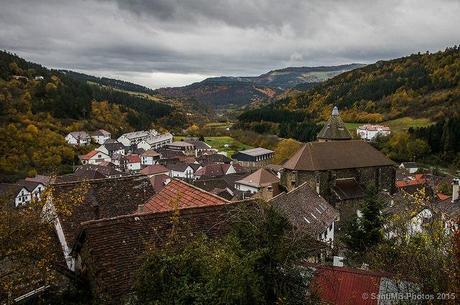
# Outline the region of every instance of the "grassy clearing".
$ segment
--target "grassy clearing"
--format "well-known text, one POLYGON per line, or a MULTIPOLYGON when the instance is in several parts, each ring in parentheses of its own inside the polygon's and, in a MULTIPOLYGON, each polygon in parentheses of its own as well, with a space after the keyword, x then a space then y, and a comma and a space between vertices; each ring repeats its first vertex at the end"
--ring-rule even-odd
MULTIPOLYGON (((220 151, 221 152, 226 152, 229 157, 234 153, 237 151, 247 149, 252 147, 250 146, 242 143, 229 136, 218 136, 214 137, 205 137, 205 142, 211 146, 212 147, 220 151)), ((184 139, 186 137, 182 136, 178 136, 174 137, 174 141, 179 141, 184 139)))

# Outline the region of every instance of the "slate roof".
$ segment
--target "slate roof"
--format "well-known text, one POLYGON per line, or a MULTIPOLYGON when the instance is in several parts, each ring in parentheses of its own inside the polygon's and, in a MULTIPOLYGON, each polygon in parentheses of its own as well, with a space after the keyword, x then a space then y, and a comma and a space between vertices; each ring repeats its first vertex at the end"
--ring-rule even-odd
POLYGON ((332 191, 336 194, 340 201, 341 200, 349 200, 362 198, 366 195, 365 194, 364 190, 354 178, 349 178, 345 179, 337 179, 336 182, 335 186, 332 187, 332 191))
POLYGON ((228 204, 229 201, 216 195, 212 194, 180 180, 176 179, 172 179, 160 192, 147 201, 144 207, 144 211, 149 212, 159 212, 168 211, 176 209, 184 209, 194 207, 198 207, 218 205, 228 204))
POLYGON ((255 148, 244 150, 237 152, 238 153, 245 154, 251 156, 261 156, 267 154, 273 153, 273 151, 260 147, 256 148, 255 148))
POLYGON ((197 160, 203 165, 205 165, 211 163, 231 163, 232 160, 226 156, 221 154, 215 153, 216 154, 205 155, 201 155, 197 160))
POLYGON ((29 177, 25 178, 26 181, 30 181, 42 183, 42 184, 47 185, 50 183, 52 177, 51 176, 41 175, 37 175, 33 177, 29 177))
POLYGON ((189 164, 181 162, 170 162, 172 163, 168 163, 164 165, 170 170, 181 172, 184 172, 189 166, 189 164))
POLYGON ((101 173, 104 177, 118 176, 123 174, 123 173, 117 170, 112 166, 106 166, 91 164, 88 164, 80 166, 75 170, 75 174, 80 175, 86 175, 82 172, 87 171, 93 171, 101 173))
POLYGON ((351 140, 349 141, 310 142, 304 145, 287 161, 283 164, 283 168, 291 170, 320 171, 318 170, 331 170, 368 167, 391 166, 397 165, 382 153, 369 144, 361 140, 351 140))
POLYGON ((100 130, 97 130, 91 133, 92 136, 110 136, 111 134, 107 131, 103 129, 98 129, 100 130))
POLYGON ((334 107, 331 116, 317 136, 317 139, 334 141, 335 140, 350 140, 353 138, 340 117, 337 107, 334 107))
POLYGON ((184 139, 184 142, 186 142, 193 145, 196 148, 194 149, 205 150, 210 150, 213 148, 210 145, 202 141, 196 140, 184 139))
POLYGON ((303 183, 303 184, 287 193, 284 192, 270 199, 269 202, 282 213, 286 216, 292 225, 316 238, 326 230, 339 216, 339 212, 333 207, 323 198, 308 186, 307 183, 303 183))
POLYGON ((87 132, 83 131, 73 131, 75 132, 70 132, 70 136, 71 134, 75 139, 79 140, 77 139, 90 139, 90 135, 87 132))
MULTIPOLYGON (((82 231, 80 235, 82 247, 81 251, 83 262, 90 262, 95 286, 100 294, 107 296, 111 303, 119 304, 121 298, 131 292, 136 272, 142 263, 141 259, 145 252, 161 246, 167 241, 171 233, 173 211, 155 213, 142 213, 86 222, 82 224, 82 231)), ((180 211, 180 225, 174 226, 176 234, 186 240, 203 233, 212 238, 222 236, 229 231, 235 208, 241 202, 222 205, 216 205, 188 208, 180 211)))
POLYGON ((120 150, 124 150, 125 148, 125 146, 121 143, 115 140, 112 142, 113 141, 109 142, 107 141, 101 146, 103 146, 110 152, 118 151, 120 150))
POLYGON ((141 174, 148 175, 155 175, 160 174, 169 173, 169 169, 164 166, 159 164, 153 164, 155 165, 150 165, 144 168, 140 171, 141 174))
POLYGON ((270 171, 264 168, 259 169, 253 173, 235 182, 235 183, 242 184, 259 188, 260 187, 265 187, 270 186, 275 183, 279 183, 280 182, 279 178, 270 171))
MULTIPOLYGON (((152 196, 154 192, 149 179, 144 176, 134 175, 128 177, 100 179, 89 181, 84 194, 78 194, 84 197, 83 203, 69 207, 70 211, 70 215, 58 215, 64 234, 67 243, 71 248, 80 230, 82 222, 102 218, 108 218, 122 215, 131 214, 138 210, 138 205, 142 204, 152 196)), ((71 194, 77 195, 75 192, 81 191, 86 185, 79 182, 72 182, 70 183, 59 183, 53 184, 52 196, 63 200, 71 194)))
POLYGON ((236 181, 242 178, 247 174, 244 173, 237 173, 233 174, 230 174, 216 178, 200 179, 193 181, 193 184, 198 187, 207 191, 211 191, 214 189, 218 188, 223 189, 228 188, 234 191, 234 187, 235 181, 236 181))

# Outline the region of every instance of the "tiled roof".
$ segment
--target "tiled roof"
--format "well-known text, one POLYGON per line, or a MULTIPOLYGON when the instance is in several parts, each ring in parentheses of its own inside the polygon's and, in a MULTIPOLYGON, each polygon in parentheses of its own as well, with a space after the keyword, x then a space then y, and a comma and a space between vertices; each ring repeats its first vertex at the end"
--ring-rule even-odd
POLYGON ((155 165, 150 165, 144 168, 140 171, 141 174, 148 175, 155 175, 160 174, 169 173, 169 169, 164 166, 159 164, 153 164, 155 165))
MULTIPOLYGON (((114 217, 116 216, 130 214, 138 210, 138 205, 142 204, 155 193, 148 178, 144 176, 135 176, 116 178, 107 178, 88 181, 88 188, 85 194, 78 194, 84 197, 84 203, 70 207, 70 215, 58 215, 63 229, 66 240, 70 247, 73 243, 80 229, 81 222, 102 218, 114 217)), ((71 183, 58 183, 53 185, 53 197, 64 199, 71 194, 76 195, 75 191, 81 190, 82 186, 81 182, 73 182, 71 183)))
POLYGON ((235 183, 247 185, 255 187, 263 187, 270 186, 275 183, 279 183, 279 178, 271 172, 264 168, 261 168, 249 175, 239 180, 235 183))
POLYGON ((317 266, 311 285, 311 289, 318 294, 322 301, 328 304, 341 305, 378 305, 378 298, 371 295, 379 295, 381 279, 389 274, 361 270, 344 267, 317 266))
POLYGON ((170 163, 167 163, 165 166, 170 170, 176 171, 179 172, 184 172, 189 166, 189 164, 181 162, 174 162, 170 163))
POLYGON ((334 107, 331 116, 317 136, 318 139, 329 140, 350 140, 353 138, 340 117, 337 107, 334 107))
MULTIPOLYGON (((84 175, 86 174, 82 172, 89 171, 89 172, 93 171, 101 173, 104 177, 118 176, 123 174, 123 173, 115 169, 114 165, 115 164, 111 163, 106 165, 102 165, 88 164, 80 166, 75 170, 75 174, 77 175, 86 176, 84 175), (114 164, 112 165, 109 164, 114 164)), ((90 175, 86 175, 88 178, 89 176, 90 175)))
POLYGON ((83 131, 74 131, 76 132, 71 132, 70 135, 71 135, 76 139, 86 139, 90 138, 89 134, 87 132, 83 131))
POLYGON ((390 128, 388 126, 380 125, 366 124, 358 127, 358 129, 362 130, 373 131, 390 131, 390 128))
POLYGON ((207 150, 212 149, 212 147, 208 144, 202 141, 196 140, 192 140, 186 139, 183 141, 193 145, 196 149, 207 150))
POLYGON ((279 209, 288 219, 292 225, 300 229, 315 238, 322 233, 338 218, 339 214, 337 210, 333 207, 323 198, 308 186, 306 182, 300 186, 287 193, 282 193, 269 200, 275 208, 279 209))
POLYGON ((170 181, 171 179, 168 175, 164 174, 157 174, 159 175, 155 175, 150 178, 150 181, 155 192, 156 193, 160 192, 170 181))
POLYGON ((226 156, 221 154, 215 153, 214 154, 206 155, 202 155, 199 157, 198 158, 198 162, 199 162, 203 165, 205 165, 215 163, 231 163, 232 160, 226 156))
POLYGON ((84 155, 81 155, 80 158, 82 160, 88 160, 90 159, 99 153, 102 153, 96 150, 93 150, 84 155))
POLYGON ((225 164, 209 164, 196 171, 195 175, 197 176, 209 178, 219 177, 225 175, 225 171, 223 165, 227 165, 225 164))
POLYGON ((41 175, 37 175, 34 177, 28 177, 24 179, 27 181, 32 181, 41 183, 45 185, 49 184, 51 180, 52 177, 50 176, 41 175))
MULTIPOLYGON (((135 275, 141 263, 141 259, 145 252, 161 246, 167 241, 172 229, 172 211, 156 213, 144 213, 86 222, 82 225, 83 231, 80 235, 82 246, 81 252, 83 263, 89 262, 94 278, 92 278, 98 290, 98 295, 104 295, 109 298, 109 302, 119 304, 120 298, 131 292, 134 281, 135 275)), ((235 207, 242 203, 238 202, 224 205, 202 206, 203 207, 185 209, 180 211, 180 225, 175 225, 176 235, 186 240, 203 233, 210 237, 218 237, 226 234, 229 230, 235 207)))
POLYGON ((288 161, 283 164, 283 168, 291 170, 302 170, 309 171, 343 169, 368 167, 389 166, 393 166, 396 164, 379 151, 369 144, 361 140, 352 140, 348 141, 311 142, 307 143, 292 156, 288 161))
POLYGON ((110 152, 121 150, 124 150, 125 148, 123 144, 115 140, 115 142, 107 142, 107 141, 101 146, 103 146, 110 152))
POLYGON ((174 141, 176 142, 168 143, 167 146, 170 147, 176 147, 193 148, 194 146, 194 145, 190 143, 182 141, 174 141))
POLYGON ((142 157, 159 157, 160 155, 159 153, 153 150, 146 150, 146 151, 142 153, 142 157))
POLYGON ((98 129, 100 130, 97 130, 90 134, 93 136, 110 136, 111 134, 107 131, 103 129, 98 129))
POLYGON ((210 193, 177 179, 172 179, 161 191, 146 202, 143 211, 156 212, 168 211, 176 209, 182 209, 196 207, 219 205, 227 204, 230 202, 220 197, 210 193))
POLYGON ((125 157, 128 163, 140 163, 141 161, 140 157, 138 156, 140 155, 134 154, 129 154, 131 155, 126 155, 125 157))

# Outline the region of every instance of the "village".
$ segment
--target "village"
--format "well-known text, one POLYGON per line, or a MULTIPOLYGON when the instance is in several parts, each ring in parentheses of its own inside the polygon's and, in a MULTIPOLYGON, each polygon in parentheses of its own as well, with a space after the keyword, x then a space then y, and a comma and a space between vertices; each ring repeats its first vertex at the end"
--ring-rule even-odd
MULTIPOLYGON (((412 217, 410 231, 416 233, 424 230, 424 224, 441 217, 446 231, 454 231, 460 212, 459 190, 460 179, 436 175, 433 171, 421 168, 414 162, 396 164, 369 143, 379 135, 386 135, 391 132, 386 126, 366 125, 360 126, 356 133, 360 139, 354 139, 340 117, 336 106, 314 142, 304 143, 301 148, 280 165, 271 164, 275 152, 261 147, 242 150, 228 156, 196 137, 188 136, 177 142, 171 133, 160 133, 153 129, 126 133, 114 140, 106 130, 70 132, 65 139, 72 146, 100 145, 95 149, 79 157, 81 164, 77 166, 74 173, 52 177, 40 175, 13 183, 0 185, 1 193, 10 195, 15 207, 19 209, 39 199, 48 187, 54 191, 46 205, 48 209, 53 207, 53 197, 65 197, 80 187, 81 183, 88 183, 88 188, 83 203, 72 208, 71 215, 56 215, 55 230, 67 271, 77 274, 84 273, 89 264, 96 264, 97 273, 92 274, 91 280, 113 300, 122 297, 130 292, 136 268, 136 260, 146 251, 140 245, 142 240, 151 238, 161 244, 161 238, 167 235, 168 216, 178 210, 182 220, 194 224, 185 234, 204 232, 220 235, 222 222, 231 207, 264 201, 274 207, 289 220, 290 224, 315 239, 320 245, 321 250, 309 259, 318 271, 313 279, 325 287, 321 298, 331 298, 333 286, 323 284, 332 279, 337 282, 341 277, 349 279, 354 291, 359 291, 361 283, 372 280, 382 281, 387 278, 366 269, 345 268, 347 257, 336 237, 343 233, 344 225, 355 215, 360 215, 360 206, 366 195, 366 188, 372 185, 386 202, 386 208, 380 212, 387 216, 399 213, 405 208, 401 198, 414 195, 421 190, 430 198, 412 217), (450 188, 450 195, 440 193, 440 184, 450 188)), ((333 292, 348 298, 349 288, 333 292)), ((375 294, 381 289, 377 284, 375 294)))

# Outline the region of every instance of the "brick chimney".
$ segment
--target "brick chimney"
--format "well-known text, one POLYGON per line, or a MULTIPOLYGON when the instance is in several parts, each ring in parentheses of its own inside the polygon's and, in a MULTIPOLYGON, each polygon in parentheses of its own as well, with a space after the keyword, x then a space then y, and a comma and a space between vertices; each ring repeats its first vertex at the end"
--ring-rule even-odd
POLYGON ((452 203, 453 203, 459 199, 460 185, 460 178, 454 178, 452 184, 452 203))

